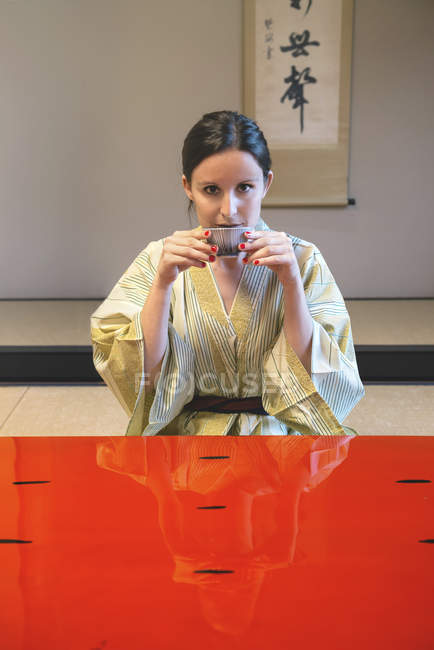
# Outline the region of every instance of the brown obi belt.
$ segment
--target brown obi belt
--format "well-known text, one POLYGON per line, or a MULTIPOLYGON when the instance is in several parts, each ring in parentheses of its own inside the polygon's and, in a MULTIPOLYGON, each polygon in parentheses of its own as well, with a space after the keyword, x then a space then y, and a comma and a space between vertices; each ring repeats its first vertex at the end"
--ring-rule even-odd
POLYGON ((264 415, 269 415, 263 408, 261 397, 257 396, 245 398, 227 398, 216 396, 195 396, 191 402, 185 404, 184 409, 199 411, 206 411, 224 413, 241 413, 246 412, 264 415))

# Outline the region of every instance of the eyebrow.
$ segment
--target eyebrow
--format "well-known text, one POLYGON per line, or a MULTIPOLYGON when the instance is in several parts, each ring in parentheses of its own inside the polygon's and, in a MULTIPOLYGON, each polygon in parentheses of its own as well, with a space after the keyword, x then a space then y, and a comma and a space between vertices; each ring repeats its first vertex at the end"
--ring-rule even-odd
MULTIPOLYGON (((259 179, 259 177, 255 177, 255 178, 248 179, 244 179, 238 182, 238 184, 250 182, 257 182, 259 179)), ((211 185, 217 185, 219 184, 214 181, 210 181, 206 182, 199 182, 198 184, 202 186, 211 185)))

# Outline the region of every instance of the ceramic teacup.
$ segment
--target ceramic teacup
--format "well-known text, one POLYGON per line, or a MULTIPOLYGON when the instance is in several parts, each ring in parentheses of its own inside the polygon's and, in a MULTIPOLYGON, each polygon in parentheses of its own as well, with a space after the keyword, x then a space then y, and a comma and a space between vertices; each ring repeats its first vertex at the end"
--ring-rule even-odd
POLYGON ((253 230, 252 228, 237 226, 235 227, 226 227, 206 228, 210 233, 207 242, 212 245, 218 245, 216 256, 236 256, 241 252, 238 247, 240 243, 248 241, 247 240, 243 233, 253 230))

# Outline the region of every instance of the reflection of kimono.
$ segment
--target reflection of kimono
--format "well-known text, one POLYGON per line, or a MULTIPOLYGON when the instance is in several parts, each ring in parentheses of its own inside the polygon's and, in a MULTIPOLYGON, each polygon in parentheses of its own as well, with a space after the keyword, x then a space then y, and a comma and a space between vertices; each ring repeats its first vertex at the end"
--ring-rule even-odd
POLYGON ((150 489, 158 502, 159 523, 166 544, 174 560, 173 581, 196 585, 203 614, 214 629, 234 634, 244 631, 252 621, 257 601, 266 572, 275 569, 283 569, 305 557, 304 551, 296 548, 299 529, 299 508, 302 492, 309 492, 325 480, 347 458, 351 436, 268 436, 241 441, 230 437, 191 437, 187 436, 147 439, 115 438, 97 445, 97 463, 99 467, 126 475, 150 489))
MULTIPOLYGON (((210 264, 204 269, 193 267, 178 276, 172 288, 167 345, 158 382, 153 387, 147 384, 143 369, 144 348, 140 312, 150 290, 162 250, 163 240, 152 242, 139 254, 91 318, 91 332, 95 367, 130 417, 126 435, 174 434, 179 435, 264 435, 301 433, 322 435, 346 433, 341 423, 364 394, 356 363, 349 316, 342 296, 320 252, 313 244, 290 235, 297 259, 313 324, 311 378, 284 336, 282 287, 273 271, 264 266, 245 265, 230 314, 226 313, 210 264), (231 398, 240 398, 260 395, 267 415, 196 412, 183 408, 195 395, 216 395, 231 398)), ((260 219, 255 229, 265 231, 269 227, 260 219)))
MULTIPOLYGON (((244 443, 231 438, 175 437, 151 440, 113 438, 97 445, 97 466, 125 475, 152 490, 159 503, 159 521, 166 543, 177 561, 175 578, 179 576, 184 564, 191 564, 196 569, 209 568, 214 563, 222 568, 230 561, 240 567, 256 566, 265 569, 287 566, 294 558, 296 537, 298 530, 298 507, 301 493, 311 491, 324 481, 347 457, 352 436, 339 436, 263 437, 250 439, 244 443), (202 513, 199 507, 225 503, 226 513, 202 513)), ((216 580, 208 575, 194 575, 186 569, 184 579, 198 584, 216 580)))

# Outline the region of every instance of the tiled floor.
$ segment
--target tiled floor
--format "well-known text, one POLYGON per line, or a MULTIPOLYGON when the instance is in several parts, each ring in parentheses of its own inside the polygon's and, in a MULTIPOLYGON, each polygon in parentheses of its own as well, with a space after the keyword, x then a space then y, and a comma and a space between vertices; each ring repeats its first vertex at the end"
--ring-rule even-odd
POLYGON ((64 386, 0 386, 0 436, 29 435, 124 435, 128 422, 128 416, 106 386, 83 386, 68 385, 64 386))
MULTIPOLYGON (((104 386, 1 386, 0 390, 0 436, 83 435, 124 435, 128 421, 128 417, 108 388, 104 386)), ((410 386, 382 385, 367 385, 365 396, 348 417, 345 424, 355 429, 360 435, 434 435, 434 385, 410 386)))
MULTIPOLYGON (((102 385, 20 386, 21 385, 0 386, 0 436, 13 436, 124 435, 129 418, 108 388, 102 385)), ((89 317, 101 301, 0 301, 0 345, 89 345, 89 317)), ((366 385, 366 395, 348 417, 345 423, 363 435, 434 435, 434 385, 371 385, 366 385)), ((412 300, 408 301, 390 300, 354 300, 347 303, 351 318, 355 343, 369 345, 434 345, 434 300, 412 300)))

